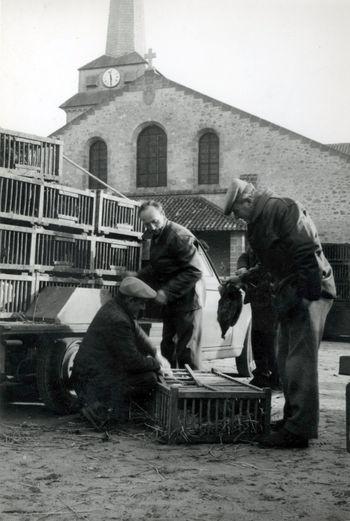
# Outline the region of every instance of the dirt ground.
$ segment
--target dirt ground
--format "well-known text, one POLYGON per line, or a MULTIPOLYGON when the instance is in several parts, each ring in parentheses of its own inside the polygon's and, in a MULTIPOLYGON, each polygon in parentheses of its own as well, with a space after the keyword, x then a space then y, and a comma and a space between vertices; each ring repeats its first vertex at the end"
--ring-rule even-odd
MULTIPOLYGON (((324 342, 320 352, 321 410, 320 438, 305 450, 265 450, 253 445, 215 445, 171 446, 161 445, 141 428, 130 427, 112 435, 110 441, 104 441, 101 434, 95 433, 78 418, 53 416, 41 405, 9 405, 1 411, 0 445, 1 521, 73 521, 77 520, 98 521, 160 520, 205 521, 227 520, 260 521, 302 520, 319 521, 350 521, 350 454, 345 451, 345 386, 350 377, 337 375, 339 355, 350 354, 350 344, 324 342)), ((283 399, 280 393, 273 393, 273 417, 280 418, 283 399)))

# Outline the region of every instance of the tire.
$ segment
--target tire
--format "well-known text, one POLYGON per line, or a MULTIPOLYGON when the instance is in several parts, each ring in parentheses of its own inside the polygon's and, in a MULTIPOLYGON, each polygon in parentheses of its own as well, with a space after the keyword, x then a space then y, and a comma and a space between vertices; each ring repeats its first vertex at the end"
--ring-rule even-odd
POLYGON ((243 348, 240 356, 236 357, 236 365, 239 376, 246 377, 251 377, 254 369, 255 365, 253 358, 252 346, 251 335, 251 322, 249 324, 244 342, 243 348))
POLYGON ((42 341, 38 351, 37 364, 37 384, 40 397, 47 407, 53 411, 60 414, 68 414, 78 411, 78 402, 76 394, 69 384, 69 380, 71 373, 74 358, 79 348, 82 338, 69 338, 55 339, 48 337, 42 341))

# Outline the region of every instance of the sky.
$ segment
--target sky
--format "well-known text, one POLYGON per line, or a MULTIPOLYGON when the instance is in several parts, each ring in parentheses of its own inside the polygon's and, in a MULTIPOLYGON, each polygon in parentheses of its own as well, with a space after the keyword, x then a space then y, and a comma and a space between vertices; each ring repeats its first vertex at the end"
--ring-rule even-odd
MULTIPOLYGON (((153 65, 168 78, 272 122, 323 143, 350 142, 350 0, 144 0, 146 33, 146 46, 154 49, 158 55, 153 65)), ((0 0, 0 126, 7 128, 46 136, 65 123, 65 114, 58 106, 77 92, 78 80, 77 68, 105 53, 109 0, 0 0)))

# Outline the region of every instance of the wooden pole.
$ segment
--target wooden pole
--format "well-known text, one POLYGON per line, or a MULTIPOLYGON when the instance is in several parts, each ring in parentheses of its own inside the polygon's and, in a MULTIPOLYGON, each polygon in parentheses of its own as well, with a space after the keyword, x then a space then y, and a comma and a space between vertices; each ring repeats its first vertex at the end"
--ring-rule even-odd
POLYGON ((119 196, 131 202, 133 202, 132 200, 116 189, 106 183, 90 172, 76 163, 65 155, 63 155, 64 160, 65 160, 72 165, 90 177, 97 181, 104 186, 115 193, 119 196))

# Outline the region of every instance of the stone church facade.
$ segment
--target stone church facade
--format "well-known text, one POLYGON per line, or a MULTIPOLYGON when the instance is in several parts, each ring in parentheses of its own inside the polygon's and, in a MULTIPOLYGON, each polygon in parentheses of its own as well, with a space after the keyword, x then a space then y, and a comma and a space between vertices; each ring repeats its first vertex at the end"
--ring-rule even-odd
MULTIPOLYGON (((269 188, 280 194, 300 200, 308 209, 317 225, 322 243, 350 243, 350 156, 214 99, 164 77, 152 64, 153 53, 149 52, 144 59, 136 37, 142 25, 142 0, 111 0, 106 54, 79 69, 79 92, 60 106, 67 112, 67 124, 52 134, 64 141, 66 155, 77 163, 88 169, 128 196, 138 198, 163 197, 197 197, 208 202, 211 212, 220 212, 226 189, 234 176, 250 180, 262 189, 269 188)), ((227 260, 219 268, 222 275, 229 275, 235 268, 237 258, 244 247, 244 225, 228 217, 215 227, 215 216, 210 213, 210 226, 207 222, 193 230, 210 245, 211 250, 219 248, 221 253, 214 256, 227 260)), ((80 187, 95 187, 89 180, 67 164, 64 173, 65 182, 80 187)), ((193 213, 204 211, 198 209, 193 201, 193 213)), ((191 218, 185 224, 191 227, 191 218)), ((181 223, 181 211, 177 217, 181 223)))

